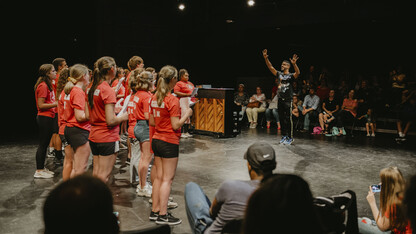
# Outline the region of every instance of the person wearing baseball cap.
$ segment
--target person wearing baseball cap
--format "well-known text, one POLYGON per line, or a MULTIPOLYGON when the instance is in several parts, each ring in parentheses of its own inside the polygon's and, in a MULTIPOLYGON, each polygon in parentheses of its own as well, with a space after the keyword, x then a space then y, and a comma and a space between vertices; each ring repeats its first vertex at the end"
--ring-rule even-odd
POLYGON ((262 179, 272 174, 272 172, 276 167, 276 156, 275 151, 269 143, 258 142, 251 145, 244 154, 244 159, 246 159, 250 180, 227 180, 222 183, 218 190, 212 203, 199 185, 193 182, 188 183, 185 188, 185 206, 187 213, 189 223, 193 233, 221 233, 225 224, 234 219, 238 219, 244 216, 244 212, 246 208, 247 202, 252 193, 257 189, 262 179))

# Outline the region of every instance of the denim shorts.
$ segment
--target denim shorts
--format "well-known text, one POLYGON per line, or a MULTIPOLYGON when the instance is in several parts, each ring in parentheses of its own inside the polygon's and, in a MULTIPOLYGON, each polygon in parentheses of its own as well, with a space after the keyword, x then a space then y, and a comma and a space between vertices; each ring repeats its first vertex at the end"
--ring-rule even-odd
POLYGON ((137 140, 142 143, 150 140, 149 133, 149 125, 147 120, 138 120, 134 128, 134 134, 137 140))

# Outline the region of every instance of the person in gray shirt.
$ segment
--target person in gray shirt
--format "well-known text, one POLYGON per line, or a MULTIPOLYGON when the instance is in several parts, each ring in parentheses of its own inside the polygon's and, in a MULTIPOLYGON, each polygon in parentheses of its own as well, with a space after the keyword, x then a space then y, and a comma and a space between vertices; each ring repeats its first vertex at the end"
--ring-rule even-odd
POLYGON ((257 188, 263 178, 269 176, 276 167, 276 159, 275 152, 272 146, 267 143, 259 142, 251 145, 247 150, 244 156, 247 161, 248 170, 250 177, 250 181, 234 180, 228 180, 223 182, 219 188, 212 203, 208 198, 200 186, 193 182, 189 182, 185 188, 185 207, 192 233, 220 233, 224 227, 230 220, 243 218, 247 202, 250 196, 257 188))
POLYGON ((305 96, 304 100, 302 113, 304 116, 304 127, 303 131, 305 132, 309 131, 310 120, 313 119, 313 120, 317 120, 318 116, 318 109, 320 101, 320 99, 315 93, 315 88, 311 86, 309 90, 309 94, 305 96))

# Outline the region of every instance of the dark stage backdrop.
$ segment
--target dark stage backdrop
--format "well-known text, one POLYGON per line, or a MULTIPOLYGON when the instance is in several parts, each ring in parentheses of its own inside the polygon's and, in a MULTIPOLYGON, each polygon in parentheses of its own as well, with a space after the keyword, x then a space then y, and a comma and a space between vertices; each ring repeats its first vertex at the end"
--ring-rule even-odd
POLYGON ((210 84, 214 87, 235 87, 239 80, 247 80, 263 77, 253 83, 270 79, 265 86, 270 87, 274 82, 264 63, 261 52, 265 48, 269 49, 270 60, 277 69, 282 61, 297 53, 300 57, 298 63, 304 75, 310 65, 315 65, 317 70, 327 66, 337 79, 340 73, 346 71, 352 74, 362 74, 367 77, 374 74, 386 75, 395 66, 401 64, 410 72, 414 72, 415 37, 413 31, 415 21, 409 1, 383 1, 269 0, 257 0, 255 8, 248 8, 245 0, 204 0, 186 1, 185 11, 181 12, 177 9, 178 1, 146 0, 96 0, 92 1, 67 1, 37 2, 21 4, 17 3, 9 8, 15 14, 3 21, 7 26, 6 49, 10 48, 6 55, 7 63, 3 96, 5 104, 2 116, 3 127, 1 140, 12 140, 24 137, 33 138, 38 133, 35 119, 36 113, 33 86, 37 78, 37 70, 42 63, 51 63, 55 57, 65 57, 69 65, 81 62, 92 68, 95 60, 105 54, 114 57, 118 65, 124 67, 131 56, 136 55, 143 57, 145 65, 160 69, 163 65, 170 64, 178 68, 185 68, 189 71, 191 81, 195 84, 210 84))

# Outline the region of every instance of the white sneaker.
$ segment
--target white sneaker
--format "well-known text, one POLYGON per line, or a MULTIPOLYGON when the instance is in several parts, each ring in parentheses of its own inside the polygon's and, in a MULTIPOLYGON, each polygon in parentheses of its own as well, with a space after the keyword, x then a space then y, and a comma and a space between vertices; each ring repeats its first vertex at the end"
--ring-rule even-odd
POLYGON ((399 132, 399 137, 403 137, 401 138, 406 137, 404 136, 406 135, 401 132, 399 132))
POLYGON ((181 138, 188 138, 187 134, 186 133, 182 133, 181 136, 181 138))
POLYGON ((44 168, 43 171, 49 174, 54 175, 54 172, 49 170, 48 168, 44 168))
POLYGON ((190 138, 194 136, 188 133, 185 133, 189 139, 190 138))
POLYGON ((370 135, 370 133, 366 133, 368 134, 365 136, 369 137, 370 135))
MULTIPOLYGON (((168 201, 171 202, 173 201, 173 197, 169 196, 168 200, 169 199, 168 201)), ((151 205, 153 201, 152 202, 152 198, 151 199, 150 197, 149 202, 151 205)))
POLYGON ((43 170, 39 171, 36 171, 34 175, 34 178, 45 179, 53 178, 53 175, 48 173, 43 170))
POLYGON ((372 132, 371 137, 375 137, 376 136, 374 132, 373 134, 372 132))
POLYGON ((147 186, 149 185, 147 183, 141 190, 140 186, 139 184, 136 190, 137 196, 143 197, 147 197, 150 198, 152 194, 152 190, 151 187, 147 186))
POLYGON ((251 128, 256 128, 257 127, 257 123, 253 123, 253 127, 251 128))

